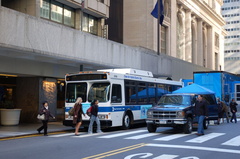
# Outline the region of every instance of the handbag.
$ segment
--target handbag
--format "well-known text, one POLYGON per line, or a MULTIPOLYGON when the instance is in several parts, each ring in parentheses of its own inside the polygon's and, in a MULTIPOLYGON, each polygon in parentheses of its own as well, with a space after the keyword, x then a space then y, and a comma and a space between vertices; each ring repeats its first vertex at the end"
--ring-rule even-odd
POLYGON ((38 114, 37 119, 41 120, 45 120, 45 115, 43 113, 42 115, 38 114))

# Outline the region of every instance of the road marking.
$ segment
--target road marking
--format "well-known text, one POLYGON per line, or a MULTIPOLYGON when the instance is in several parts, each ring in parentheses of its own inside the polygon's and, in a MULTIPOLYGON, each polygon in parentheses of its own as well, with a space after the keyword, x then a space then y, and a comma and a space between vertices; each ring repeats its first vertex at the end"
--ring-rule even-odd
POLYGON ((138 133, 147 132, 146 130, 137 130, 139 131, 128 132, 120 133, 109 135, 98 137, 99 138, 111 138, 123 136, 128 135, 134 134, 138 133))
POLYGON ((212 139, 220 136, 225 135, 225 133, 211 133, 206 135, 205 135, 194 138, 195 139, 188 140, 185 142, 198 143, 203 143, 204 142, 212 139))
POLYGON ((159 133, 149 133, 147 134, 138 135, 134 136, 125 138, 123 139, 140 139, 153 136, 159 135, 159 133))
POLYGON ((62 134, 47 136, 50 137, 61 137, 74 135, 74 133, 65 133, 67 134, 62 134))
POLYGON ((205 151, 211 151, 215 152, 228 153, 240 154, 240 150, 227 149, 217 148, 204 147, 196 146, 192 146, 180 145, 176 145, 160 144, 153 144, 149 143, 151 144, 147 144, 144 146, 158 147, 171 148, 186 149, 200 150, 205 151))
POLYGON ((232 138, 232 139, 227 141, 223 143, 222 144, 222 145, 235 146, 240 146, 240 136, 236 136, 238 137, 232 138))
POLYGON ((139 143, 141 144, 138 144, 122 148, 110 151, 95 155, 83 158, 81 159, 99 159, 111 156, 122 153, 128 151, 143 147, 147 144, 144 143, 139 143))
POLYGON ((159 138, 153 140, 162 141, 168 141, 183 137, 191 135, 192 134, 173 134, 175 135, 171 135, 159 138))
POLYGON ((154 159, 173 159, 179 156, 180 155, 173 155, 163 154, 163 155, 153 158, 154 159))

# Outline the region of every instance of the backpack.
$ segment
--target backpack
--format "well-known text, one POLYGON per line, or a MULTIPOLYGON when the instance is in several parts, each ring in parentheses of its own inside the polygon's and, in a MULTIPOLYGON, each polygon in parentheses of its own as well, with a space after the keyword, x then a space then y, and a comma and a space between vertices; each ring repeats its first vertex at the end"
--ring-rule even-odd
POLYGON ((91 116, 92 106, 91 106, 87 109, 86 114, 90 117, 91 116))
POLYGON ((68 112, 70 116, 73 116, 74 114, 74 107, 72 107, 68 112))

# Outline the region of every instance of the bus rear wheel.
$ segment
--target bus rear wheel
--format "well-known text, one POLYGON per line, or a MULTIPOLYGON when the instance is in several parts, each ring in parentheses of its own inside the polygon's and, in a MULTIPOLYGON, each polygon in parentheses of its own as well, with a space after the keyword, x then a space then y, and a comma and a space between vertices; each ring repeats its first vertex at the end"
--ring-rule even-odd
POLYGON ((125 114, 123 118, 122 128, 124 129, 128 129, 131 128, 131 120, 132 120, 129 114, 125 114))

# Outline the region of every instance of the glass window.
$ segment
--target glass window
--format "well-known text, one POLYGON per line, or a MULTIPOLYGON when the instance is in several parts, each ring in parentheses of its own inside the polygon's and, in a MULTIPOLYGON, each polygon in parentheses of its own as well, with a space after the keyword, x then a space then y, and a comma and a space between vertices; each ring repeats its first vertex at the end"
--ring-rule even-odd
POLYGON ((88 32, 88 15, 84 13, 83 15, 82 24, 82 31, 88 32))
POLYGON ((88 96, 88 101, 90 102, 96 99, 97 100, 100 102, 105 102, 109 101, 109 97, 110 83, 94 83, 90 88, 88 96))
POLYGON ((63 21, 63 8, 61 4, 57 2, 55 2, 53 1, 51 5, 51 20, 55 21, 56 22, 62 23, 63 21))
POLYGON ((112 87, 112 95, 111 102, 114 103, 121 103, 122 101, 122 96, 121 85, 117 84, 113 84, 112 87))
POLYGON ((41 0, 40 3, 40 16, 44 18, 49 19, 50 17, 50 5, 49 0, 41 0))
POLYGON ((66 102, 69 103, 74 103, 78 97, 81 97, 84 103, 85 101, 86 103, 86 97, 87 87, 87 83, 71 83, 67 84, 66 98, 66 102))
POLYGON ((74 27, 75 18, 75 14, 74 10, 66 6, 64 6, 64 24, 69 26, 74 27))
POLYGON ((89 32, 96 35, 97 33, 97 21, 95 17, 91 16, 89 16, 89 32))

